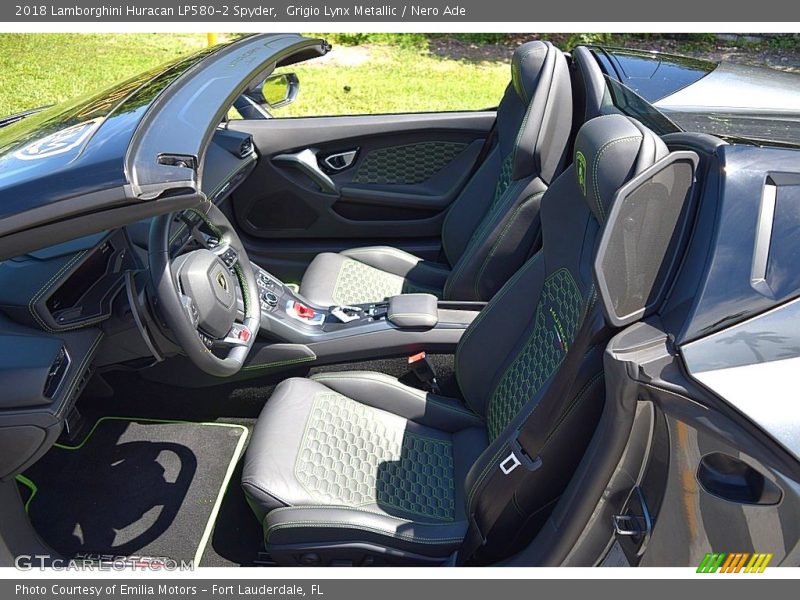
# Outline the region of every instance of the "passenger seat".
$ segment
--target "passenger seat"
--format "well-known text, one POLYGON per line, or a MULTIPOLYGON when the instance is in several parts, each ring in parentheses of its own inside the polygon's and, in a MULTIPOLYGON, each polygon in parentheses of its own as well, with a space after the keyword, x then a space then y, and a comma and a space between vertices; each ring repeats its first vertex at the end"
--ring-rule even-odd
POLYGON ((442 229, 443 263, 428 261, 394 247, 378 246, 349 249, 339 253, 321 253, 313 259, 302 280, 299 292, 311 303, 324 306, 377 302, 398 294, 426 292, 448 300, 488 300, 521 266, 540 244, 539 206, 541 198, 548 186, 564 168, 572 121, 572 93, 567 62, 562 52, 548 42, 534 41, 522 45, 514 52, 511 65, 511 81, 498 108, 494 144, 485 159, 450 208, 442 229))

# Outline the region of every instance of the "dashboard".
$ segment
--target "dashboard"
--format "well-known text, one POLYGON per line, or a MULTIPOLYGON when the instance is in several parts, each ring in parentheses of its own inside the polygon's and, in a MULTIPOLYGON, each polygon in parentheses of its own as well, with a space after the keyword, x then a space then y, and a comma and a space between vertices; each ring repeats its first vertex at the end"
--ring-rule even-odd
MULTIPOLYGON (((0 384, 5 392, 0 397, 0 480, 11 476, 36 460, 55 442, 75 402, 87 384, 96 366, 135 361, 153 361, 155 353, 146 322, 148 313, 144 289, 148 280, 146 256, 150 219, 120 229, 96 234, 35 251, 0 263, 0 384)), ((216 205, 222 204, 255 167, 257 156, 249 135, 218 128, 201 164, 203 191, 216 205)), ((170 251, 176 256, 192 239, 196 216, 192 211, 176 215, 170 237, 170 251)))

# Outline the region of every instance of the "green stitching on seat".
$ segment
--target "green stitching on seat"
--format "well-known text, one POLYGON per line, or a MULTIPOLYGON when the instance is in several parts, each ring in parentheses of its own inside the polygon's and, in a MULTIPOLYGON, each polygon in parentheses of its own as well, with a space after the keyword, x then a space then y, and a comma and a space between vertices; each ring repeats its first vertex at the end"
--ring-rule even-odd
POLYGON ((500 233, 486 257, 475 279, 474 286, 475 297, 480 298, 479 286, 485 270, 491 261, 505 236, 517 218, 520 212, 531 202, 544 195, 544 192, 538 192, 528 197, 521 202, 514 211, 500 233))
POLYGON ((534 397, 549 378, 559 367, 579 327, 583 313, 583 300, 579 289, 569 270, 562 268, 552 274, 545 280, 533 321, 533 327, 529 338, 501 377, 490 398, 487 413, 487 427, 491 440, 496 439, 530 399, 534 397))
POLYGON ((452 521, 455 517, 455 491, 453 450, 451 441, 406 431, 406 419, 360 403, 334 391, 316 393, 306 423, 300 449, 294 465, 295 478, 311 496, 320 502, 336 505, 357 506, 374 505, 393 508, 408 514, 444 521, 452 521))
POLYGON ((616 139, 608 142, 600 148, 593 162, 592 177, 593 175, 593 186, 595 190, 595 201, 598 207, 601 222, 605 220, 605 208, 602 203, 597 175, 599 170, 599 164, 602 154, 609 148, 619 143, 630 141, 639 141, 642 139, 641 135, 637 136, 630 136, 616 139))
POLYGON ((548 435, 542 447, 541 452, 545 450, 553 437, 559 430, 573 410, 584 398, 597 382, 604 378, 604 373, 601 372, 590 379, 584 386, 569 405, 562 413, 559 417, 553 428, 548 435))
POLYGON ((513 162, 512 161, 512 156, 510 153, 502 162, 497 182, 495 188, 492 201, 490 205, 490 210, 494 207, 509 187, 512 181, 511 175, 513 162))
POLYGON ((522 186, 522 182, 516 180, 506 189, 499 203, 491 206, 484 216, 478 227, 470 238, 465 249, 447 280, 444 291, 446 297, 452 289, 453 284, 461 273, 468 267, 469 261, 477 252, 491 227, 496 224, 496 219, 501 218, 506 213, 502 210, 498 209, 498 206, 505 206, 515 199, 516 195, 510 192, 522 186))
POLYGON ((466 197, 464 191, 487 167, 493 160, 494 155, 499 152, 499 144, 495 141, 491 150, 488 154, 471 179, 466 182, 465 186, 454 201, 450 206, 444 220, 442 227, 442 250, 447 261, 453 260, 457 263, 457 258, 451 256, 447 248, 447 236, 445 233, 448 228, 448 224, 452 216, 458 212, 458 206, 462 199, 466 197))
POLYGON ((467 327, 457 345, 454 360, 456 372, 456 379, 461 382, 461 362, 459 358, 462 350, 466 345, 467 340, 477 328, 477 326, 492 310, 510 290, 514 288, 518 280, 532 268, 536 262, 543 259, 543 251, 540 250, 523 265, 511 278, 492 298, 467 327))
POLYGON ((438 297, 442 291, 405 279, 401 276, 386 272, 351 258, 345 258, 337 275, 332 295, 333 302, 340 304, 355 304, 380 301, 392 296, 407 293, 430 293, 438 297))

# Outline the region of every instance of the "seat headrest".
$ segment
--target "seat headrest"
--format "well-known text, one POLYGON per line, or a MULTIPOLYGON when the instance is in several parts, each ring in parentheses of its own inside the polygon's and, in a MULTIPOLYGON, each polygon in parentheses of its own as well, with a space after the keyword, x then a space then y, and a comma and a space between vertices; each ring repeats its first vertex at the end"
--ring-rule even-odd
POLYGON ((616 191, 635 176, 651 166, 670 152, 658 135, 635 120, 621 114, 612 114, 597 117, 585 123, 578 132, 575 144, 574 170, 577 181, 590 209, 601 224, 606 220, 616 191))
POLYGON ((549 44, 541 41, 532 41, 520 45, 513 53, 511 64, 511 75, 512 85, 517 94, 524 104, 528 105, 532 99, 549 50, 549 44))
POLYGON ((522 104, 524 114, 516 134, 513 152, 512 179, 517 180, 534 175, 539 176, 548 185, 564 166, 569 135, 572 123, 572 93, 568 65, 563 53, 549 42, 532 41, 521 45, 514 52, 511 62, 513 98, 522 104))

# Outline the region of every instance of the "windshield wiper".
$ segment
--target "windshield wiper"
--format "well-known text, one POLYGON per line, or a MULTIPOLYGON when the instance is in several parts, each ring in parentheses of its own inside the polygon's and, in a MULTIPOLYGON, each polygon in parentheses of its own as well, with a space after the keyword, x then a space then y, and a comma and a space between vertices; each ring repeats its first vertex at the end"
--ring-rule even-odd
POLYGON ((4 127, 24 119, 32 115, 52 106, 53 105, 46 105, 4 117, 0 118, 0 128, 4 127))

